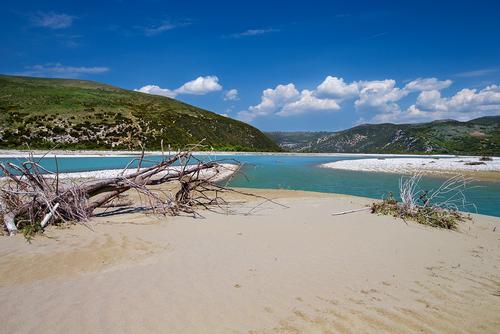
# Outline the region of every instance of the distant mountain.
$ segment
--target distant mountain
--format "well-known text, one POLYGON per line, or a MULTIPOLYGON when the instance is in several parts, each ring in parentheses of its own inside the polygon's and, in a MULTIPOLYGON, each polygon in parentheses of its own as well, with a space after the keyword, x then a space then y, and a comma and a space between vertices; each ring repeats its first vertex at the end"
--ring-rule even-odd
POLYGON ((32 148, 46 149, 57 144, 59 149, 139 149, 141 143, 145 144, 147 149, 160 149, 162 139, 165 148, 177 149, 188 144, 195 144, 204 139, 203 145, 219 150, 261 151, 276 151, 280 148, 259 130, 245 123, 165 97, 145 94, 91 81, 4 76, 0 74, 0 148, 26 148, 25 143, 32 148))
POLYGON ((354 153, 425 153, 436 154, 440 153, 457 154, 488 155, 500 156, 500 116, 478 118, 467 122, 451 120, 441 120, 428 123, 412 124, 367 124, 354 127, 343 131, 327 133, 323 132, 270 132, 266 134, 284 149, 297 152, 331 152, 354 153))

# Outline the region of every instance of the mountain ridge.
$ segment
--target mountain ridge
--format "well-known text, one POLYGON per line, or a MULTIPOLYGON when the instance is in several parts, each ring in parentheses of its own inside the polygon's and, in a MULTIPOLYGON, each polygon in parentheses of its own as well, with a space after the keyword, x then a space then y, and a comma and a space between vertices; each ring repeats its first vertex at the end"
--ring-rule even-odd
POLYGON ((71 79, 43 78, 0 75, 0 148, 14 148, 29 147, 35 149, 45 149, 57 146, 62 149, 139 149, 144 145, 149 149, 160 149, 163 141, 164 148, 179 149, 187 145, 203 142, 204 148, 225 151, 280 151, 279 147, 258 129, 245 123, 166 97, 133 91, 94 81, 71 79))
POLYGON ((404 124, 383 123, 379 124, 363 124, 344 130, 333 132, 266 132, 266 134, 285 150, 298 152, 339 153, 399 153, 444 154, 467 154, 500 156, 500 116, 486 116, 463 122, 455 120, 439 120, 426 123, 404 124))

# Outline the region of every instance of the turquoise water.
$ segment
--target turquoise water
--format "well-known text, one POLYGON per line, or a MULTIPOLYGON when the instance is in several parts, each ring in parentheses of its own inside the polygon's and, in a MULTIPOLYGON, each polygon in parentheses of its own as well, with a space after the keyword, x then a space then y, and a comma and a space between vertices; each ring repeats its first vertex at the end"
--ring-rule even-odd
MULTIPOLYGON (((319 164, 340 160, 363 158, 359 156, 352 157, 268 155, 235 155, 231 156, 217 156, 221 159, 235 159, 244 164, 242 169, 243 174, 235 176, 229 185, 237 187, 264 188, 303 190, 344 194, 362 196, 380 199, 389 192, 397 194, 400 175, 385 173, 361 172, 336 170, 318 167, 319 164)), ((500 217, 500 180, 496 181, 478 181, 474 185, 478 187, 467 190, 466 195, 468 201, 476 205, 478 213, 500 217)), ((76 172, 93 170, 116 169, 125 167, 130 161, 132 157, 91 157, 67 158, 58 158, 59 172, 76 172)), ((421 183, 421 188, 429 190, 437 187, 444 179, 436 177, 425 177, 421 183)), ((56 169, 55 159, 51 158, 45 158, 40 163, 51 171, 56 169)), ((149 165, 162 158, 158 156, 147 157, 152 161, 143 165, 149 165)), ((7 159, 0 159, 0 162, 11 161, 15 163, 20 161, 12 158, 7 159)), ((460 208, 465 211, 475 212, 475 207, 460 208)), ((198 158, 208 158, 202 156, 198 158)))

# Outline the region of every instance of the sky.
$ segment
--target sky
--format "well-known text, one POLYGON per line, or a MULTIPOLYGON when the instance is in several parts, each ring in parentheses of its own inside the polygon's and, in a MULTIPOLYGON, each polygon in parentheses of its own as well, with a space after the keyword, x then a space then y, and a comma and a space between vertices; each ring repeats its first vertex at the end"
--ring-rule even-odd
POLYGON ((444 119, 464 120, 500 114, 500 1, 219 1, 103 1, 1 1, 0 6, 0 74, 89 79, 146 93, 168 96, 229 117, 247 122, 265 131, 334 131, 365 123, 413 123, 444 119))

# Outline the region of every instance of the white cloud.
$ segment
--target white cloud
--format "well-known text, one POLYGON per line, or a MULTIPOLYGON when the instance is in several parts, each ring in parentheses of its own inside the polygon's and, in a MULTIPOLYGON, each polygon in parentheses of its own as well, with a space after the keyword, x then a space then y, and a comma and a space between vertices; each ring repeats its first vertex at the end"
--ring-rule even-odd
POLYGON ((341 109, 341 104, 354 99, 354 107, 360 111, 380 111, 390 114, 401 111, 398 101, 413 92, 432 90, 440 90, 448 87, 453 83, 449 80, 441 81, 435 78, 419 78, 410 82, 402 88, 396 86, 396 81, 391 79, 380 80, 347 82, 342 78, 334 76, 328 76, 313 90, 304 89, 299 93, 294 84, 279 85, 274 89, 268 89, 264 90, 259 104, 251 107, 244 111, 239 112, 239 116, 242 120, 251 121, 256 118, 274 114, 281 116, 290 116, 318 111, 337 111, 341 109))
POLYGON ((208 93, 222 90, 222 86, 218 82, 218 76, 200 76, 193 80, 186 83, 177 89, 175 91, 179 94, 204 95, 208 93))
POLYGON ((430 90, 440 90, 448 87, 452 84, 452 80, 447 80, 441 81, 435 78, 419 78, 410 82, 402 88, 396 87, 396 81, 391 79, 367 81, 361 81, 346 83, 343 78, 327 76, 323 82, 316 88, 315 95, 330 97, 340 100, 351 98, 357 98, 355 102, 355 106, 360 109, 367 108, 373 108, 385 111, 397 110, 400 107, 395 103, 412 92, 430 90))
POLYGON ((238 94, 238 90, 236 89, 231 89, 226 92, 225 91, 224 98, 222 98, 226 101, 234 101, 239 100, 238 94))
POLYGON ((353 103, 356 110, 360 114, 360 119, 371 118, 371 122, 405 122, 424 121, 447 118, 466 120, 483 116, 500 114, 500 86, 492 85, 481 90, 471 89, 463 89, 450 97, 443 97, 441 91, 451 86, 453 82, 449 80, 440 80, 436 78, 418 78, 402 86, 398 86, 394 79, 346 82, 343 78, 328 75, 314 90, 305 89, 299 92, 294 84, 281 85, 263 91, 260 103, 238 113, 238 117, 245 121, 251 121, 258 117, 263 117, 271 115, 290 116, 319 111, 339 111, 345 103, 353 103), (410 96, 417 92, 415 103, 404 109, 399 104, 408 103, 410 96))
POLYGON ((242 120, 250 121, 256 118, 269 115, 277 111, 286 105, 299 99, 300 95, 299 91, 296 89, 294 84, 291 83, 286 85, 279 85, 274 89, 269 88, 264 90, 261 97, 261 102, 257 105, 249 107, 248 110, 239 112, 238 115, 242 120))
POLYGON ((441 97, 441 93, 439 91, 435 90, 431 90, 429 91, 425 91, 421 92, 417 98, 416 104, 420 107, 426 109, 440 109, 445 108, 443 104, 442 103, 443 101, 441 97))
POLYGON ((422 91, 437 90, 441 90, 447 88, 452 84, 452 80, 445 80, 441 81, 436 78, 418 78, 418 79, 411 81, 403 88, 410 91, 422 91))
POLYGON ((227 36, 225 37, 234 38, 239 38, 253 36, 261 35, 273 32, 278 32, 279 30, 280 29, 268 28, 266 29, 249 29, 245 31, 239 33, 235 33, 227 36))
POLYGON ((176 27, 175 25, 168 22, 163 22, 160 24, 155 26, 145 27, 143 28, 146 36, 151 36, 159 34, 166 31, 174 29, 176 27))
POLYGON ((111 69, 101 66, 97 67, 73 66, 67 66, 60 63, 46 63, 48 64, 40 65, 28 66, 25 71, 20 73, 16 73, 16 74, 28 76, 60 77, 64 78, 79 77, 86 74, 99 74, 107 72, 111 69))
POLYGON ((462 89, 454 95, 448 98, 442 97, 440 92, 436 90, 421 92, 417 98, 416 103, 410 106, 404 111, 376 115, 373 121, 396 122, 404 122, 427 121, 450 118, 464 121, 483 116, 496 115, 500 114, 500 86, 492 85, 481 90, 471 89, 462 89))
POLYGON ((299 100, 286 104, 276 115, 283 116, 288 116, 301 114, 313 111, 336 111, 340 109, 340 107, 335 99, 321 99, 315 96, 313 91, 303 90, 301 93, 299 100))
POLYGON ((409 93, 409 91, 395 87, 396 81, 391 79, 385 79, 387 80, 364 81, 358 82, 360 89, 358 98, 354 104, 357 109, 371 108, 380 110, 387 112, 398 110, 399 106, 395 103, 398 101, 409 93))
POLYGON ((317 86, 316 90, 317 96, 327 96, 337 98, 344 98, 349 97, 356 96, 359 92, 358 84, 355 82, 348 84, 345 83, 343 78, 339 78, 330 76, 327 76, 321 84, 317 86))
POLYGON ((162 21, 156 24, 148 26, 137 26, 134 28, 141 30, 144 34, 145 35, 149 37, 161 34, 161 33, 172 30, 178 28, 187 26, 191 24, 190 20, 187 20, 179 22, 162 21))
POLYGON ((490 75, 495 73, 498 72, 498 69, 492 68, 488 68, 486 69, 482 69, 469 71, 461 72, 454 75, 457 77, 461 77, 465 78, 478 77, 490 75))
POLYGON ((177 94, 176 92, 168 89, 162 88, 156 85, 147 85, 135 90, 136 91, 149 94, 164 96, 172 98, 175 98, 177 94))
POLYGON ((201 76, 191 81, 187 82, 175 90, 171 90, 166 88, 162 88, 156 85, 147 85, 135 90, 136 91, 151 94, 165 96, 173 98, 180 94, 195 95, 204 95, 213 92, 222 90, 223 87, 219 84, 217 76, 201 76))
POLYGON ((425 96, 419 96, 420 103, 419 107, 424 108, 430 111, 435 111, 461 113, 467 113, 496 111, 500 111, 500 86, 495 85, 491 85, 479 91, 475 89, 463 89, 450 98, 442 98, 439 96, 434 96, 430 99, 425 96))
POLYGON ((31 17, 31 21, 34 26, 47 28, 52 29, 61 29, 66 28, 72 26, 73 21, 78 17, 62 13, 60 14, 52 12, 38 12, 31 17))
POLYGON ((354 102, 357 109, 364 109, 371 108, 388 113, 397 113, 401 109, 397 102, 408 95, 413 92, 438 91, 447 88, 452 84, 452 80, 445 80, 441 81, 436 78, 418 78, 418 79, 411 81, 402 88, 396 87, 396 81, 391 79, 370 81, 362 81, 357 83, 360 88, 359 98, 354 102))
POLYGON ((280 116, 291 116, 316 111, 335 111, 341 109, 338 103, 335 99, 325 98, 321 98, 315 95, 315 91, 304 89, 300 93, 292 82, 286 85, 278 85, 273 89, 270 88, 263 91, 261 98, 261 102, 257 105, 249 107, 248 110, 238 112, 238 117, 242 120, 247 121, 251 121, 258 117, 267 116, 273 114, 280 116))

